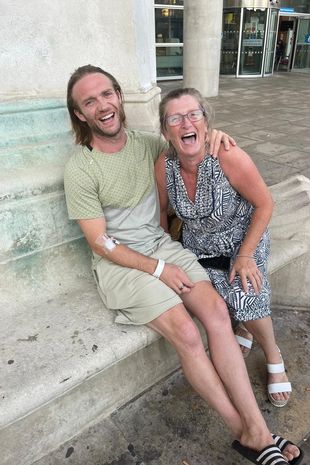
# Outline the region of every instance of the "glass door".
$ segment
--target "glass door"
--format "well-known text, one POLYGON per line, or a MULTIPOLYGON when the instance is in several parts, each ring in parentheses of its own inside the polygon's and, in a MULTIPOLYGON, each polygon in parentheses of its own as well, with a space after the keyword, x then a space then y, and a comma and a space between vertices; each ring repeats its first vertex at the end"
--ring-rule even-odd
POLYGON ((155 26, 156 58, 157 76, 158 80, 167 79, 178 79, 182 78, 183 70, 183 6, 177 6, 184 2, 173 3, 174 6, 170 5, 170 2, 161 1, 161 5, 155 5, 155 26), (163 8, 166 2, 168 7, 163 8))
POLYGON ((275 49, 277 33, 278 25, 278 10, 272 8, 269 12, 269 17, 267 35, 267 39, 265 49, 264 73, 264 76, 272 74, 275 57, 275 49))
POLYGON ((223 29, 221 47, 221 54, 220 73, 224 75, 228 75, 232 74, 235 75, 237 70, 238 54, 239 33, 240 25, 241 9, 240 8, 236 9, 225 9, 223 15, 223 29))
POLYGON ((242 8, 242 30, 238 72, 237 76, 262 76, 262 69, 264 45, 264 40, 266 27, 267 9, 263 8, 242 8))
POLYGON ((310 72, 310 19, 299 19, 299 25, 297 35, 296 48, 293 67, 294 71, 310 72))

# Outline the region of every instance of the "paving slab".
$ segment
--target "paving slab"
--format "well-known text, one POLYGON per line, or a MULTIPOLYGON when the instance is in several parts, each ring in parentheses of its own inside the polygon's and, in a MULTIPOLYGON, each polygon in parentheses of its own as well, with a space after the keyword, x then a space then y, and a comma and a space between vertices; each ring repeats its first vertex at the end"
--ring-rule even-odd
MULTIPOLYGON (((181 371, 177 371, 156 385, 139 397, 90 427, 81 434, 66 443, 57 451, 36 462, 35 465, 215 465, 245 465, 249 463, 230 448, 232 438, 221 420, 192 389, 188 384, 181 371)), ((310 465, 310 447, 306 439, 310 431, 310 389, 309 368, 310 346, 310 311, 286 311, 276 308, 273 315, 277 338, 283 354, 288 374, 294 389, 290 402, 286 408, 277 409, 271 405, 267 398, 265 382, 266 374, 262 352, 258 346, 254 345, 253 350, 246 362, 258 403, 271 430, 302 444, 306 453, 303 465, 310 465)))

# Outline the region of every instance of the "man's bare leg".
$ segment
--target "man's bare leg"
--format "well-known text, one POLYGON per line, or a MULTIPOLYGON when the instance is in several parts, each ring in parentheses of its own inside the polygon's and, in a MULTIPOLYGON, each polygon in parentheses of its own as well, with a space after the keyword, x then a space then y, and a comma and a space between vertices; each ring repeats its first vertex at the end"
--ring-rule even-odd
POLYGON ((155 330, 163 336, 174 346, 178 353, 184 373, 187 379, 193 387, 210 406, 218 412, 232 432, 235 438, 241 438, 242 430, 242 424, 239 413, 233 405, 212 363, 206 353, 198 328, 182 304, 179 304, 166 312, 147 325, 155 330))
MULTIPOLYGON (((226 306, 224 302, 219 296, 210 283, 202 281, 196 284, 190 293, 182 294, 181 296, 187 308, 201 321, 207 332, 209 349, 210 351, 212 362, 234 406, 238 412, 242 426, 242 432, 240 438, 240 442, 244 445, 256 450, 260 450, 272 442, 271 436, 257 404, 248 376, 244 360, 237 342, 233 333, 230 320, 226 306)), ((297 447, 292 446, 289 453, 298 456, 299 452, 297 447)), ((193 359, 189 365, 192 366, 193 359)))

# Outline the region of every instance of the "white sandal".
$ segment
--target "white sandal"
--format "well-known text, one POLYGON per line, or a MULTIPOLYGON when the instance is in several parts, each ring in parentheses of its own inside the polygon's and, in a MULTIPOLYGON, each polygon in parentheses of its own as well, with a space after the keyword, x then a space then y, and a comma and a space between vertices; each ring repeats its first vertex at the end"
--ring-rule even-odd
MULTIPOLYGON (((277 400, 273 398, 271 394, 288 392, 292 392, 291 382, 283 382, 281 383, 271 383, 267 385, 268 393, 268 397, 271 403, 276 407, 283 407, 287 404, 289 399, 281 400, 277 400)), ((285 373, 285 369, 283 361, 281 363, 275 364, 267 364, 267 373, 272 374, 276 374, 285 373)), ((280 354, 282 359, 281 352, 280 354)))
MULTIPOLYGON (((236 339, 239 345, 244 347, 249 350, 242 352, 244 359, 245 357, 246 359, 249 354, 253 344, 253 339, 248 339, 246 338, 235 334, 236 339)), ((238 329, 238 328, 247 333, 251 334, 247 329, 242 326, 244 325, 239 324, 239 326, 234 330, 237 331, 238 329)))
POLYGON ((241 336, 237 335, 235 335, 236 339, 240 346, 247 347, 245 348, 250 349, 242 354, 245 359, 249 354, 252 347, 253 341, 245 338, 241 336))

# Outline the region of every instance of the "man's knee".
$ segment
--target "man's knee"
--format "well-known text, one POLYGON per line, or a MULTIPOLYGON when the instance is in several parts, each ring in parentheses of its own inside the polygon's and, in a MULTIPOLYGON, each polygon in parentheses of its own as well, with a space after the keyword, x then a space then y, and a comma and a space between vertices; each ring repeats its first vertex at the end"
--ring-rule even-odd
POLYGON ((193 320, 190 317, 181 321, 176 324, 174 334, 174 338, 175 346, 181 350, 186 350, 185 351, 189 352, 197 350, 200 350, 202 345, 202 341, 200 333, 197 326, 193 320))
POLYGON ((210 324, 211 326, 220 328, 231 327, 231 321, 228 309, 226 304, 223 298, 219 296, 214 299, 212 312, 212 316, 210 319, 210 324))

